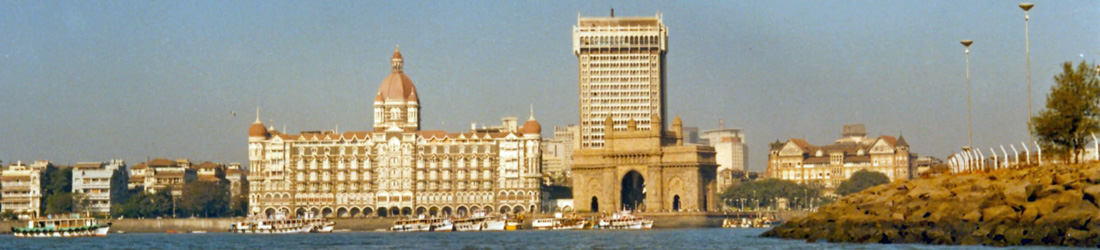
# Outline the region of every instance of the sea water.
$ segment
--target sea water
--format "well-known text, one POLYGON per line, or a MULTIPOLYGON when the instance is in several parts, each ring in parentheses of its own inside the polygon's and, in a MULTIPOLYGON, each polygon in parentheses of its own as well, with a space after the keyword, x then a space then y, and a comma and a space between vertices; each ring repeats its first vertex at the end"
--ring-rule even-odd
POLYGON ((708 228, 704 229, 602 230, 538 231, 531 230, 484 232, 353 232, 318 234, 262 235, 223 233, 187 234, 140 233, 114 234, 103 237, 77 238, 15 238, 10 235, 0 235, 0 249, 33 249, 37 250, 58 249, 90 250, 97 249, 128 249, 143 250, 166 249, 796 249, 800 250, 815 249, 1071 249, 1059 247, 1016 247, 1002 248, 978 246, 945 246, 910 244, 844 244, 820 242, 810 243, 800 240, 788 240, 757 237, 765 229, 735 229, 708 228))

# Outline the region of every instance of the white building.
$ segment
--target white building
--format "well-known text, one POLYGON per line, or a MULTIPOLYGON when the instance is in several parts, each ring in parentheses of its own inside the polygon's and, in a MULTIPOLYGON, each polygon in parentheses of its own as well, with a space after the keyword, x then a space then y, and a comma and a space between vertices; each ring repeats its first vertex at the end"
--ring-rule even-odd
POLYGON ((532 115, 520 128, 515 119, 505 119, 500 126, 458 133, 420 130, 418 91, 403 70, 403 56, 396 50, 391 59, 391 74, 384 79, 373 101, 373 131, 307 131, 291 134, 265 127, 258 118, 249 129, 248 146, 250 181, 250 212, 257 214, 272 214, 280 211, 289 214, 309 214, 332 217, 382 216, 423 214, 430 215, 461 214, 480 211, 507 213, 537 211, 540 199, 541 127, 532 115))
POLYGON ((626 130, 627 122, 633 118, 639 131, 668 127, 663 124, 650 124, 667 120, 665 98, 665 55, 667 51, 667 29, 659 14, 652 17, 615 17, 613 11, 611 17, 579 17, 577 25, 573 27, 573 52, 578 57, 579 70, 580 118, 581 148, 602 148, 604 144, 604 122, 610 116, 615 130, 626 130))
POLYGON ((702 133, 702 137, 708 142, 710 146, 714 147, 716 152, 716 161, 718 165, 718 184, 719 190, 724 190, 724 188, 732 184, 731 176, 733 172, 744 172, 748 159, 747 147, 745 143, 744 135, 740 129, 734 128, 725 128, 723 121, 718 129, 705 131, 702 133))
POLYGON ((39 216, 41 211, 42 187, 42 175, 47 168, 53 167, 48 161, 38 161, 28 166, 19 161, 4 168, 0 175, 0 203, 4 212, 9 212, 17 214, 19 218, 24 219, 39 216))
POLYGON ((106 214, 110 212, 110 208, 113 201, 111 195, 113 191, 121 190, 126 188, 122 183, 113 185, 112 179, 117 172, 119 178, 124 178, 128 179, 128 171, 127 167, 123 161, 119 159, 115 159, 108 162, 84 162, 78 163, 73 167, 72 180, 72 193, 81 195, 79 199, 74 201, 76 211, 106 214))
POLYGON ((544 139, 542 152, 543 162, 543 172, 551 177, 556 176, 563 176, 567 178, 571 176, 572 158, 574 149, 578 148, 577 142, 579 141, 579 127, 572 125, 564 127, 555 126, 554 131, 553 138, 548 139, 544 139))

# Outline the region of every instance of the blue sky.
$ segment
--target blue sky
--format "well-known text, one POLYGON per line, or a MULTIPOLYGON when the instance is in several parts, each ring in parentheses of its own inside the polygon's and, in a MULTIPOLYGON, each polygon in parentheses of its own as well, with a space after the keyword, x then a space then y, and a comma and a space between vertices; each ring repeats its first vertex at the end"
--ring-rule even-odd
MULTIPOLYGON (((904 134, 916 154, 944 157, 966 144, 965 59, 959 39, 974 39, 971 55, 975 147, 986 147, 1026 140, 1026 77, 1023 12, 1012 1, 621 1, 218 1, 0 1, 0 161, 48 159, 63 164, 121 158, 133 164, 158 157, 245 163, 247 130, 259 105, 264 123, 293 131, 329 129, 370 130, 370 102, 389 69, 389 57, 398 43, 406 60, 405 71, 416 84, 422 104, 423 128, 462 131, 472 122, 497 124, 502 116, 526 117, 531 104, 548 137, 553 127, 577 123, 577 67, 570 40, 577 16, 606 16, 612 7, 618 16, 653 16, 659 11, 670 31, 667 57, 669 112, 702 130, 717 128, 719 118, 747 133, 751 170, 763 170, 769 142, 798 136, 818 145, 832 142, 846 123, 865 123, 871 136, 904 134)), ((1100 55, 1100 1, 1037 1, 1030 22, 1033 110, 1038 113, 1062 61, 1095 61, 1100 55)))

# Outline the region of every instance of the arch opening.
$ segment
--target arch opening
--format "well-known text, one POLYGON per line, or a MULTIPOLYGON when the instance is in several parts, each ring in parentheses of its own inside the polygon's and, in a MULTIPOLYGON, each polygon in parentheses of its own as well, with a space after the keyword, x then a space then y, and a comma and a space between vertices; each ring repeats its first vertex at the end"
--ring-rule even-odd
POLYGON ((639 172, 633 170, 624 175, 622 180, 621 197, 621 201, 620 208, 624 210, 628 210, 632 211, 640 209, 644 204, 646 193, 644 179, 639 172))
POLYGON ((680 209, 680 197, 679 195, 675 195, 673 199, 672 208, 673 211, 679 211, 680 209))
POLYGON ((590 210, 592 212, 599 212, 599 205, 598 200, 596 196, 591 197, 590 210))

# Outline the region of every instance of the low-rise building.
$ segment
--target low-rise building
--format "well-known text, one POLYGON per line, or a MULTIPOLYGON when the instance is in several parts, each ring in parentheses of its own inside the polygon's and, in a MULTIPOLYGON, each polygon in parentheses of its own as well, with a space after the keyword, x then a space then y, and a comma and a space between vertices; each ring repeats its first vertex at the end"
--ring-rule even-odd
POLYGON ((225 181, 225 165, 220 163, 206 162, 202 163, 193 167, 196 172, 198 182, 199 181, 203 181, 214 182, 225 181))
POLYGON ((554 131, 553 138, 543 140, 542 157, 542 167, 544 176, 550 177, 550 185, 570 185, 571 170, 573 163, 573 153, 574 149, 579 148, 578 144, 580 135, 578 126, 570 125, 565 127, 561 127, 555 126, 554 131))
POLYGON ((182 195, 182 189, 184 184, 189 180, 195 178, 195 171, 190 168, 190 162, 185 159, 180 159, 175 161, 164 159, 156 159, 151 161, 138 164, 131 168, 130 173, 128 188, 135 189, 140 189, 150 193, 155 193, 166 188, 171 190, 173 196, 178 196, 182 195))
POLYGON ((108 214, 112 203, 117 202, 117 196, 111 195, 125 189, 126 185, 121 182, 113 181, 113 178, 123 178, 128 179, 128 172, 126 164, 120 159, 116 159, 108 162, 84 162, 78 163, 73 167, 72 180, 72 193, 80 195, 78 199, 73 202, 78 211, 103 214, 108 214))
POLYGON ((247 192, 247 171, 241 168, 241 163, 230 163, 226 165, 225 175, 225 179, 229 181, 231 197, 236 197, 242 193, 242 191, 247 192))
POLYGON ((2 204, 2 211, 16 214, 22 219, 35 217, 40 215, 42 202, 42 175, 46 169, 53 167, 48 161, 38 161, 28 166, 19 161, 6 167, 0 173, 0 204, 2 204))
POLYGON ((844 126, 843 136, 830 145, 820 146, 813 145, 800 138, 792 138, 785 142, 777 141, 771 144, 766 175, 770 178, 775 178, 794 181, 798 183, 819 183, 824 185, 827 190, 833 190, 857 171, 864 170, 874 171, 882 173, 892 180, 901 179, 911 179, 912 160, 915 155, 910 153, 908 144, 902 136, 896 137, 890 136, 866 137, 866 130, 863 124, 850 124, 844 126))

